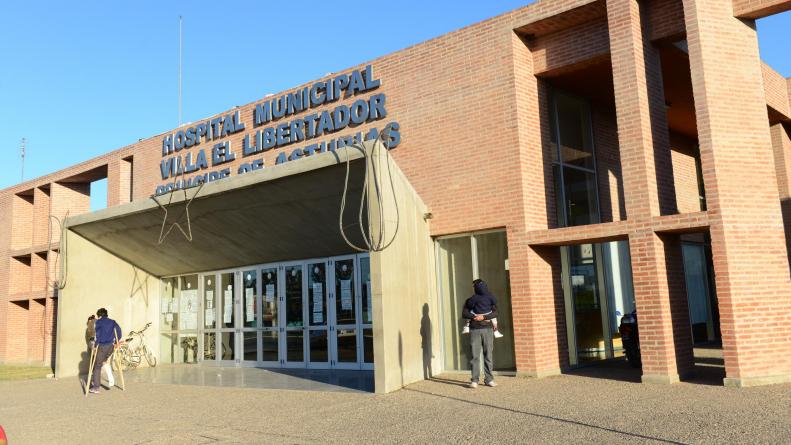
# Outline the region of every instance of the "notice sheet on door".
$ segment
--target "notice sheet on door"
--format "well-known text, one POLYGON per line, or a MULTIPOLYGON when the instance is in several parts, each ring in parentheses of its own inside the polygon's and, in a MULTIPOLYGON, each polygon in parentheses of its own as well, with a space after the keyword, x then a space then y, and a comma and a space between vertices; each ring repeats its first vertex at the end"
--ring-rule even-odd
POLYGON ((341 304, 342 310, 352 310, 352 306, 353 302, 351 284, 351 280, 340 280, 341 294, 341 304))
POLYGON ((373 309, 372 306, 372 292, 371 283, 370 281, 366 281, 366 291, 367 309, 369 316, 367 320, 371 320, 370 313, 371 315, 373 309))
POLYGON ((313 308, 312 315, 314 324, 323 323, 323 283, 313 283, 312 286, 313 308))
POLYGON ((275 285, 273 284, 266 284, 265 289, 265 293, 266 301, 270 303, 274 301, 275 295, 275 285))
POLYGON ((179 319, 180 329, 185 330, 193 330, 198 328, 198 291, 193 289, 194 290, 181 290, 181 303, 179 309, 179 319))
POLYGON ((233 290, 224 290, 224 300, 223 323, 227 324, 232 322, 233 304, 233 290))
POLYGON ((245 288, 245 322, 253 322, 255 319, 255 302, 254 289, 250 288, 245 288))

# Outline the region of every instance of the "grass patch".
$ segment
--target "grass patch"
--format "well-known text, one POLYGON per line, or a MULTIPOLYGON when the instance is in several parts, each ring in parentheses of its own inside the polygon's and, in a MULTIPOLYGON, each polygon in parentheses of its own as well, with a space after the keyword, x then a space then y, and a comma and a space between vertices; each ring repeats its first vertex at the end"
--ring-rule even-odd
POLYGON ((47 375, 52 373, 51 368, 47 367, 16 365, 0 365, 0 381, 13 380, 42 379, 47 377, 47 375))

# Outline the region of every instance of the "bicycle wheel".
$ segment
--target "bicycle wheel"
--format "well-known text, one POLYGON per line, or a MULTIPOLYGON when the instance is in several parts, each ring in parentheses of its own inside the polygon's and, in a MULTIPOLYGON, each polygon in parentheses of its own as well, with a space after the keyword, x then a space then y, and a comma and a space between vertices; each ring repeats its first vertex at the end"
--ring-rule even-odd
POLYGON ((134 369, 139 363, 139 357, 136 357, 134 353, 128 346, 129 345, 125 345, 121 347, 122 356, 122 364, 126 370, 134 369))
POLYGON ((152 351, 148 350, 148 348, 144 346, 143 348, 143 352, 147 362, 150 367, 155 367, 157 363, 157 360, 152 351))

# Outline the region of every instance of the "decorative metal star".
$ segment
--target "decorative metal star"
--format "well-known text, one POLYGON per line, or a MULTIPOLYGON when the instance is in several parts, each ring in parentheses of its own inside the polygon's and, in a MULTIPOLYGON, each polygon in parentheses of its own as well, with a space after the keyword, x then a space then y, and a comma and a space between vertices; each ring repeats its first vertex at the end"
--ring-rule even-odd
POLYGON ((185 236, 190 243, 193 239, 189 211, 189 207, 192 202, 199 194, 204 184, 203 180, 191 198, 188 198, 185 176, 185 169, 182 168, 180 176, 182 180, 182 188, 180 189, 184 194, 184 201, 186 204, 184 210, 169 227, 166 232, 165 227, 168 220, 168 211, 167 206, 171 205, 173 196, 178 190, 170 190, 167 204, 162 204, 159 200, 157 195, 152 195, 151 199, 155 201, 159 207, 164 213, 158 243, 160 246, 175 227, 185 236), (187 229, 186 232, 179 222, 186 214, 186 225, 187 229))

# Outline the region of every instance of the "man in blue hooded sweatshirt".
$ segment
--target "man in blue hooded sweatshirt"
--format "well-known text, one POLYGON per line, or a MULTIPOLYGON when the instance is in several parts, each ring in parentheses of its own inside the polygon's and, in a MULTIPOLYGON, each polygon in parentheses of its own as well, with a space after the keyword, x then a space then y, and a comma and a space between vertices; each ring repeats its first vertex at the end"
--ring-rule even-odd
POLYGON ((103 364, 108 360, 112 353, 117 339, 121 339, 122 332, 119 325, 113 320, 108 317, 108 311, 104 308, 100 308, 97 312, 97 319, 95 322, 95 347, 97 350, 92 376, 92 382, 90 382, 90 393, 94 394, 98 393, 101 381, 101 369, 103 364))
POLYGON ((482 352, 484 359, 484 383, 488 386, 492 387, 496 386, 492 372, 492 360, 494 337, 492 319, 497 318, 496 298, 489 292, 487 284, 482 280, 476 278, 473 282, 474 295, 466 300, 463 310, 462 317, 469 320, 470 338, 472 356, 470 363, 472 376, 470 386, 472 388, 477 388, 480 377, 480 357, 482 352))

